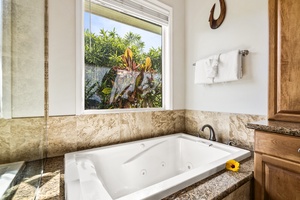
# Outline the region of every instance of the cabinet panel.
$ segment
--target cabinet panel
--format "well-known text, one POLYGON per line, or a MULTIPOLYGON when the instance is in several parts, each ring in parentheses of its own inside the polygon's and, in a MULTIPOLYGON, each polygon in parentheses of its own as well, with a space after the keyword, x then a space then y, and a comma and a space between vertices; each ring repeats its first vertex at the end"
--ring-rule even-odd
POLYGON ((290 0, 269 0, 269 51, 269 118, 277 120, 300 122, 300 90, 299 86, 300 82, 300 28, 299 30, 300 24, 300 1, 290 0))
POLYGON ((255 131, 255 152, 259 152, 290 160, 295 161, 300 163, 300 152, 297 151, 300 149, 300 137, 297 137, 272 133, 268 133, 259 131, 255 131))
POLYGON ((256 163, 260 163, 256 169, 255 167, 255 194, 256 199, 265 199, 288 200, 286 199, 293 200, 300 200, 300 164, 294 162, 288 161, 271 156, 256 153, 255 160, 256 163))

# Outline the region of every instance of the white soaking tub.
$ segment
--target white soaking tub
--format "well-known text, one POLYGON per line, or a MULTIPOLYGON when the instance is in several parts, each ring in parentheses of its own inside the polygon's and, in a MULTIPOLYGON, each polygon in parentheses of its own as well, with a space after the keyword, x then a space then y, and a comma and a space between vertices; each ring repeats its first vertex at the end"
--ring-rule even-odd
POLYGON ((225 164, 228 160, 233 159, 240 161, 251 156, 249 151, 216 142, 181 133, 177 134, 137 141, 65 154, 65 198, 68 200, 108 200, 114 199, 123 200, 160 199, 218 172, 225 168, 225 164))

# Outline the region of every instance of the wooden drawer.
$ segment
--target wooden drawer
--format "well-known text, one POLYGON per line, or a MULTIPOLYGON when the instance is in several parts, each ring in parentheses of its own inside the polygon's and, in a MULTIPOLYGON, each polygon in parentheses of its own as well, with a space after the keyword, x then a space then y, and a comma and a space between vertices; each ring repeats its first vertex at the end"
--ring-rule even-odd
POLYGON ((300 163, 300 152, 298 152, 300 148, 300 137, 277 134, 259 131, 255 131, 255 152, 259 152, 261 153, 270 155, 285 159, 291 160, 300 163))

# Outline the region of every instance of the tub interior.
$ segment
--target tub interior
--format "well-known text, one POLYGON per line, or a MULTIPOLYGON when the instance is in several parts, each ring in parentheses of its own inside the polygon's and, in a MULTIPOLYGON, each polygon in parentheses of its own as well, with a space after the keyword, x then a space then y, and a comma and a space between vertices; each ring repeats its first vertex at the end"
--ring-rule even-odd
POLYGON ((90 157, 93 163, 97 166, 96 172, 101 178, 101 182, 114 199, 136 191, 177 175, 197 167, 204 163, 208 163, 230 154, 229 152, 221 150, 200 142, 189 140, 183 137, 177 137, 179 138, 166 139, 154 145, 146 143, 137 144, 129 148, 132 153, 132 157, 128 157, 128 152, 122 151, 112 154, 107 155, 105 152, 98 153, 90 157), (207 148, 209 148, 210 153, 207 152, 207 148))
MULTIPOLYGON (((209 170, 216 174, 215 166, 209 166, 221 159, 229 160, 235 154, 241 154, 241 149, 199 138, 183 134, 176 134, 175 136, 144 140, 126 144, 115 145, 111 147, 100 148, 93 151, 84 151, 65 155, 66 163, 74 162, 77 166, 73 175, 73 180, 79 179, 81 183, 81 193, 85 194, 89 193, 91 199, 104 194, 111 199, 122 199, 131 194, 137 194, 127 198, 133 198, 146 188, 156 185, 163 184, 168 180, 170 181, 183 175, 189 173, 191 177, 198 173, 205 173, 209 170), (91 187, 102 188, 103 190, 100 195, 100 190, 91 194, 91 187)), ((244 153, 250 153, 243 149, 244 153)), ((222 161, 223 166, 226 161, 222 161)))

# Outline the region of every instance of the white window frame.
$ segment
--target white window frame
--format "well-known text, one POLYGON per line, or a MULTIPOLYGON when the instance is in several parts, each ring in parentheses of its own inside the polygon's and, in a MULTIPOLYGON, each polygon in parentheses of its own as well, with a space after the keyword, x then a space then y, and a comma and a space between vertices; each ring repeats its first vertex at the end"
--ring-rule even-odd
MULTIPOLYGON (((89 110, 85 110, 84 106, 85 94, 84 87, 85 89, 85 69, 84 56, 85 52, 84 47, 84 0, 77 0, 76 3, 76 115, 87 114, 119 113, 126 112, 141 112, 152 111, 173 110, 173 88, 172 84, 173 80, 172 63, 172 57, 173 53, 172 46, 172 19, 173 17, 172 8, 162 3, 157 0, 129 0, 145 4, 145 6, 151 6, 152 10, 154 8, 167 10, 169 12, 168 25, 166 26, 162 26, 162 70, 163 90, 162 94, 163 100, 161 108, 132 108, 128 109, 124 108, 120 109, 105 109, 89 110)), ((143 19, 151 22, 148 16, 143 19)), ((136 17, 142 18, 140 15, 136 17)))

